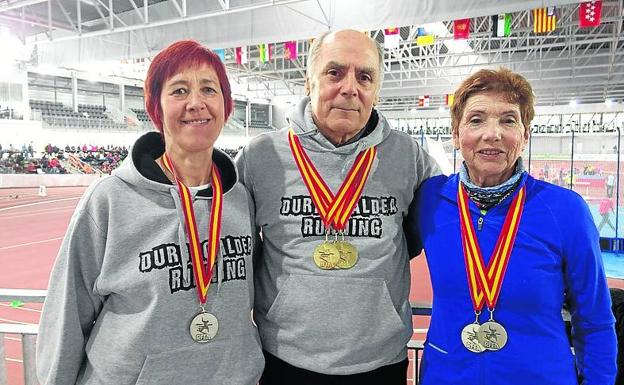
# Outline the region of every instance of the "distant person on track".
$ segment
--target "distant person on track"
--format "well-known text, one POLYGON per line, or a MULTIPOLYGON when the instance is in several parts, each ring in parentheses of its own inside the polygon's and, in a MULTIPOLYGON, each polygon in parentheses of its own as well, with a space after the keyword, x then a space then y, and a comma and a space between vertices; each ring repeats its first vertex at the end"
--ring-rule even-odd
POLYGON ((37 347, 37 369, 41 385, 82 384, 148 385, 203 384, 256 385, 261 374, 264 361, 256 328, 252 322, 253 286, 252 254, 255 246, 253 227, 253 204, 244 186, 239 182, 233 160, 213 146, 233 108, 230 86, 224 66, 216 54, 196 42, 187 40, 174 43, 156 55, 150 66, 145 83, 145 94, 147 111, 159 132, 150 132, 139 138, 121 167, 92 185, 84 195, 73 216, 52 273, 40 325, 37 347))
POLYGON ((538 384, 561 385, 598 385, 613 384, 616 371, 616 343, 610 298, 602 262, 598 232, 586 203, 577 193, 533 178, 526 172, 520 157, 529 139, 531 123, 534 113, 534 98, 531 86, 522 76, 505 69, 479 71, 467 78, 456 91, 451 113, 453 143, 464 159, 458 174, 430 178, 419 188, 413 208, 417 214, 411 226, 424 246, 433 286, 433 309, 421 367, 421 385, 516 385, 538 384), (561 314, 564 298, 568 300, 571 316, 573 354, 561 314))
POLYGON ((614 212, 614 208, 613 199, 606 197, 608 198, 604 198, 600 201, 599 208, 599 214, 601 215, 602 219, 598 227, 598 231, 601 231, 604 225, 608 225, 614 232, 616 229, 610 218, 612 212, 614 212))

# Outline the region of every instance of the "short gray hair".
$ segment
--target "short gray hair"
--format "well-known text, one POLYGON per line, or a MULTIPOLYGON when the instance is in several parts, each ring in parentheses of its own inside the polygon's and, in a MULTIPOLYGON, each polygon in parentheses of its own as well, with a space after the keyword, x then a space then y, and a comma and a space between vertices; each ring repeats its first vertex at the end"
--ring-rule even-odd
MULTIPOLYGON (((307 62, 306 75, 309 79, 311 76, 311 72, 320 53, 321 48, 324 41, 329 34, 340 31, 327 31, 322 34, 313 40, 309 50, 307 62)), ((369 37, 374 44, 377 50, 378 56, 379 65, 378 72, 378 77, 379 91, 384 78, 384 49, 376 40, 369 37)))

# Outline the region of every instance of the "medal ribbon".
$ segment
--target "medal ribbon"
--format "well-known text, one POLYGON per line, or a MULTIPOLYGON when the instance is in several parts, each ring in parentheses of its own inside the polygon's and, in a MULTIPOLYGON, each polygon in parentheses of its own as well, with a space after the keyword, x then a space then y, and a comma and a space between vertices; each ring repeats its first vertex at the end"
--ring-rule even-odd
POLYGON ((458 203, 463 251, 471 298, 476 313, 482 310, 485 301, 491 311, 496 305, 514 244, 523 210, 527 189, 523 186, 515 196, 508 211, 493 253, 486 268, 480 249, 468 205, 469 198, 461 181, 458 190, 458 203))
POLYGON ((299 139, 292 130, 288 132, 290 148, 303 180, 320 215, 326 228, 331 227, 339 231, 343 230, 361 195, 371 169, 376 153, 376 146, 371 147, 359 153, 353 165, 349 171, 338 192, 335 197, 309 158, 299 139))
POLYGON ((213 162, 211 170, 211 179, 213 194, 208 230, 208 255, 206 263, 204 263, 203 253, 197 227, 190 189, 178 178, 173 163, 165 152, 162 158, 165 168, 174 176, 183 208, 186 232, 190 247, 190 252, 199 299, 201 306, 205 304, 208 291, 215 263, 219 249, 219 243, 221 227, 223 192, 220 172, 213 162))

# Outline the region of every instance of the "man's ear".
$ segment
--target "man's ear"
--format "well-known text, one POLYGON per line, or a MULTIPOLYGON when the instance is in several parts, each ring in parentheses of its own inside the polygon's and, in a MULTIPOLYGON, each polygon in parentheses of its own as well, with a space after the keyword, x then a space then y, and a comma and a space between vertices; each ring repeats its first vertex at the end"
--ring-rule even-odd
POLYGON ((305 79, 304 89, 306 96, 310 96, 310 81, 307 75, 306 74, 305 79))

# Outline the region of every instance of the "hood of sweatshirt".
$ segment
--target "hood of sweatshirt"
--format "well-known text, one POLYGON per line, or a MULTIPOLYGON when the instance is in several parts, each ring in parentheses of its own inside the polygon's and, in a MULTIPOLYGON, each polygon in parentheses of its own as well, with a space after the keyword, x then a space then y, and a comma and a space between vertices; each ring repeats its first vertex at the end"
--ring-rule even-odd
POLYGON ((289 118, 290 126, 299 138, 301 143, 304 148, 320 152, 330 152, 338 154, 357 154, 361 151, 369 147, 377 145, 387 138, 390 132, 390 126, 384 117, 373 109, 366 126, 356 135, 359 139, 341 146, 337 147, 328 140, 319 130, 313 120, 311 104, 309 97, 305 97, 296 105, 289 118))
MULTIPOLYGON (((153 131, 141 136, 135 143, 131 151, 131 155, 127 157, 119 168, 113 171, 113 175, 118 177, 127 183, 149 189, 163 192, 169 194, 172 184, 155 161, 165 152, 164 142, 160 133, 153 131)), ((231 158, 221 150, 214 148, 212 157, 213 161, 220 171, 223 185, 224 195, 233 188, 238 178, 237 171, 231 158)), ((212 197, 212 187, 197 192, 197 196, 206 197, 212 197)))

